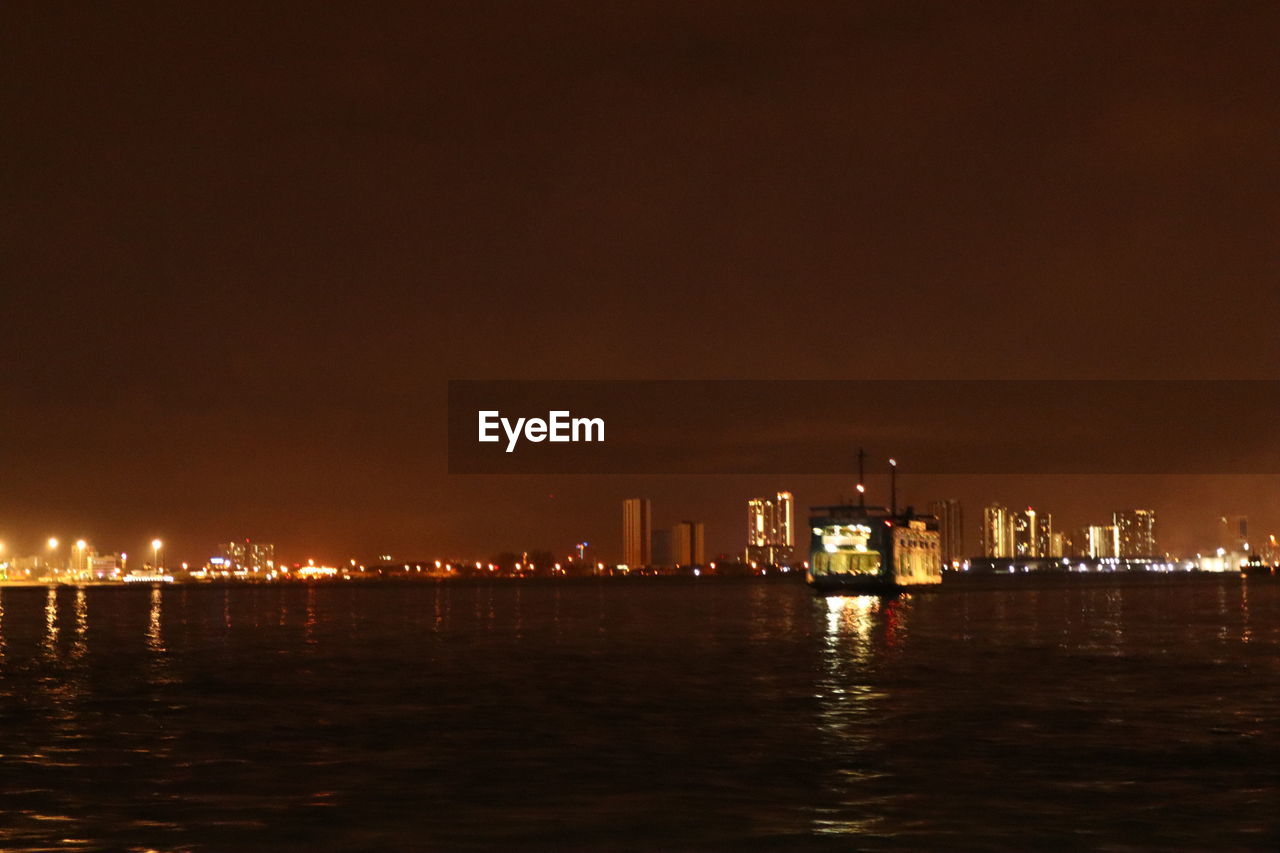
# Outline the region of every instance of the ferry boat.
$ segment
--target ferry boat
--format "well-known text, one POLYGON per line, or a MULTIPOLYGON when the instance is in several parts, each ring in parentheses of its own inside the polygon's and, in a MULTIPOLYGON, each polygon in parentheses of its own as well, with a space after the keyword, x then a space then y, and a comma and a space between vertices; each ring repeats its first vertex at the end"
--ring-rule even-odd
POLYGON ((174 578, 172 575, 150 571, 132 571, 119 578, 125 583, 174 583, 174 578))
MULTIPOLYGON (((813 508, 810 523, 812 533, 809 565, 806 580, 817 593, 890 594, 914 587, 940 584, 942 580, 941 542, 938 521, 934 516, 916 515, 909 506, 903 514, 896 511, 896 483, 893 479, 894 505, 889 508, 864 505, 864 485, 858 484, 859 503, 813 508)), ((896 462, 890 459, 891 475, 896 473, 896 462)), ((859 450, 860 480, 862 454, 859 450)))

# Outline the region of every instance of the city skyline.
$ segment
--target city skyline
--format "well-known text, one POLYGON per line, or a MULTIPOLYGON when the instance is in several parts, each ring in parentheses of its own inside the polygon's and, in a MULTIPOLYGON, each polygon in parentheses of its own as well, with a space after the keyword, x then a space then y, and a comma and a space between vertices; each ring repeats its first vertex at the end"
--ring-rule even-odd
MULTIPOLYGON (((595 550, 617 555, 617 562, 627 564, 625 535, 615 540, 612 527, 597 516, 593 521, 580 520, 565 526, 579 534, 551 542, 552 534, 536 531, 517 541, 492 540, 480 548, 457 547, 423 539, 418 547, 388 547, 384 539, 362 549, 334 550, 309 546, 304 542, 288 542, 283 549, 289 565, 301 565, 309 559, 330 563, 344 563, 351 559, 373 563, 386 552, 412 560, 434 560, 443 557, 488 559, 496 551, 535 548, 568 554, 579 541, 592 540, 595 550)), ((708 554, 744 556, 751 539, 744 533, 739 541, 731 526, 716 521, 726 516, 735 499, 722 495, 697 501, 663 500, 658 503, 661 523, 653 523, 653 500, 648 498, 642 515, 648 528, 645 565, 651 562, 653 533, 683 521, 692 509, 698 517, 711 519, 712 536, 704 545, 708 554)), ((1161 519, 1171 516, 1178 521, 1160 522, 1169 553, 1189 554, 1217 547, 1226 519, 1252 520, 1253 534, 1260 542, 1280 527, 1252 513, 1226 513, 1210 510, 1189 511, 1184 507, 1181 512, 1161 510, 1161 519)), ((151 562, 150 545, 159 537, 136 535, 114 539, 54 536, 70 561, 76 541, 85 541, 105 554, 132 553, 136 563, 151 562)), ((917 511, 933 514, 936 503, 956 500, 963 516, 965 506, 971 506, 968 525, 963 528, 963 541, 969 543, 967 557, 987 555, 984 539, 985 515, 992 502, 988 500, 970 504, 969 500, 929 498, 916 502, 917 511)), ((1119 544, 1116 511, 1099 508, 1077 510, 1069 516, 1059 512, 1052 531, 1068 538, 1102 518, 1111 531, 1104 534, 1119 544)), ((49 533, 10 534, 0 538, 0 560, 48 556, 49 533)), ((163 537, 166 552, 178 562, 200 563, 223 552, 225 545, 193 543, 179 532, 163 537)), ((856 500, 852 487, 826 493, 829 497, 797 500, 792 490, 781 490, 774 496, 789 495, 794 524, 801 524, 810 507, 856 500)), ((873 500, 888 503, 888 478, 872 474, 867 478, 873 500)), ((1014 549, 1014 519, 1027 508, 1044 515, 1032 505, 1021 510, 1007 509, 1010 549, 1014 549)), ((913 499, 920 488, 909 483, 901 487, 905 496, 913 499)), ((754 497, 740 500, 750 511, 751 502, 764 499, 754 497)), ((804 547, 803 538, 793 545, 799 553, 804 547)), ((1010 556, 1030 556, 1025 548, 1010 556)), ((281 537, 270 537, 272 542, 281 543, 281 537)), ((1050 509, 1045 509, 1051 519, 1056 514, 1050 509)))

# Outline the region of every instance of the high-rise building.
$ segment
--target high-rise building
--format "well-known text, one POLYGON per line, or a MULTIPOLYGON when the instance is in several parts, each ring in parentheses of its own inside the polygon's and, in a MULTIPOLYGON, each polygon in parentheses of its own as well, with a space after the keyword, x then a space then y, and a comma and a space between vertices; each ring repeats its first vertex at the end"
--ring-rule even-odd
POLYGON ((1227 570, 1234 571, 1252 557, 1247 516, 1241 515, 1230 515, 1219 518, 1219 545, 1220 555, 1227 570))
POLYGON ((275 547, 273 543, 253 542, 249 545, 248 562, 251 571, 263 573, 274 570, 276 564, 275 557, 275 547))
POLYGON ((993 558, 1009 558, 1014 556, 1014 527, 1012 515, 1005 506, 998 504, 990 504, 983 508, 982 551, 984 557, 993 558))
POLYGON ((669 568, 675 565, 674 553, 672 545, 672 531, 668 529, 659 529, 652 532, 651 543, 651 552, 650 559, 653 566, 669 568))
POLYGON ((1081 530, 1084 535, 1084 544, 1077 547, 1082 556, 1086 556, 1092 558, 1115 557, 1119 556, 1119 545, 1116 525, 1091 525, 1081 530))
POLYGON ((1012 514, 1013 536, 1013 556, 1024 558, 1042 558, 1050 556, 1052 548, 1053 527, 1051 513, 1037 511, 1029 506, 1026 510, 1012 514))
POLYGON ((967 555, 965 551, 963 511, 960 501, 956 499, 941 499, 932 503, 931 512, 938 520, 938 527, 940 536, 941 558, 945 564, 963 560, 967 555))
POLYGON ((1153 557, 1157 555, 1155 531, 1155 511, 1148 509, 1129 509, 1113 512, 1113 521, 1117 532, 1119 557, 1153 557))
POLYGON ((1036 513, 1030 507, 1025 511, 1012 512, 1011 516, 1013 529, 1013 556, 1025 558, 1035 556, 1035 543, 1036 513))
POLYGON ((756 498, 748 501, 748 520, 746 557, 748 561, 770 564, 788 563, 794 556, 794 501, 792 493, 780 490, 773 498, 756 498))
POLYGON ((1035 540, 1036 556, 1042 558, 1062 555, 1053 553, 1053 517, 1051 512, 1039 512, 1036 517, 1035 540))
POLYGON ((652 563, 651 541, 652 537, 650 500, 646 498, 629 498, 623 502, 623 563, 629 567, 636 568, 648 566, 652 563))
POLYGON ((275 569, 275 560, 274 543, 254 542, 245 538, 245 540, 222 543, 218 546, 218 555, 224 561, 222 565, 230 571, 253 574, 265 574, 275 569))
POLYGON ((1069 537, 1064 537, 1064 556, 1073 557, 1089 557, 1090 530, 1089 525, 1073 528, 1069 537), (1067 547, 1069 541, 1071 547, 1067 547))
POLYGON ((1223 548, 1227 553, 1243 553, 1249 550, 1249 540, 1248 519, 1245 515, 1220 516, 1219 523, 1219 547, 1223 548))
POLYGON ((674 564, 678 566, 700 566, 705 564, 705 527, 702 522, 682 521, 673 527, 671 533, 671 545, 674 564))

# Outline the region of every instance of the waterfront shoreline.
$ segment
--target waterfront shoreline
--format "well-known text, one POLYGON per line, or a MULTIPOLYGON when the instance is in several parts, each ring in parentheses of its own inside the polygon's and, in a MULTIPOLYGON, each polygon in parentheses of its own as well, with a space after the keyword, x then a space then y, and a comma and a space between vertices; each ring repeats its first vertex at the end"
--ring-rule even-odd
MULTIPOLYGON (((127 584, 117 581, 0 580, 0 588, 175 588, 389 586, 507 587, 512 586, 549 587, 681 585, 693 587, 710 584, 750 584, 783 585, 803 583, 803 570, 765 575, 646 575, 587 577, 511 577, 431 578, 416 576, 349 577, 344 579, 309 579, 241 580, 237 579, 156 581, 127 584)), ((1201 571, 1084 573, 1060 571, 1042 571, 1021 573, 981 573, 947 572, 941 584, 906 588, 906 594, 989 589, 1009 590, 1072 587, 1108 587, 1154 585, 1164 586, 1186 583, 1209 583, 1233 579, 1240 582, 1280 582, 1280 573, 1206 572, 1201 571)))

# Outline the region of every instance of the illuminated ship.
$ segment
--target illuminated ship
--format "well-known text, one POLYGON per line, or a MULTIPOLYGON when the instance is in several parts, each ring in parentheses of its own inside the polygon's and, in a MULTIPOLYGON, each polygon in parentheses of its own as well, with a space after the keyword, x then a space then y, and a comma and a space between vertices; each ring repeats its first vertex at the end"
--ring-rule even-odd
MULTIPOLYGON (((896 511, 896 475, 893 481, 894 499, 890 508, 866 505, 864 484, 858 483, 859 503, 815 508, 810 523, 812 534, 807 582, 819 593, 892 593, 913 587, 940 584, 942 577, 941 545, 937 518, 917 515, 909 507, 903 514, 896 511)), ((859 450, 859 477, 861 481, 863 453, 859 450)), ((896 461, 890 459, 891 476, 896 474, 896 461)))

